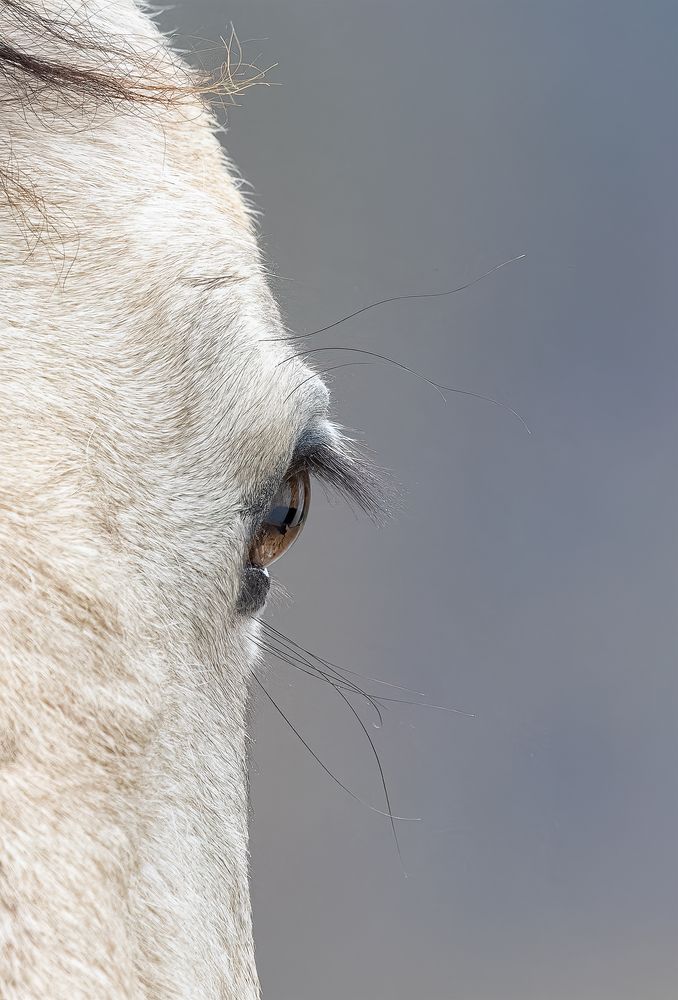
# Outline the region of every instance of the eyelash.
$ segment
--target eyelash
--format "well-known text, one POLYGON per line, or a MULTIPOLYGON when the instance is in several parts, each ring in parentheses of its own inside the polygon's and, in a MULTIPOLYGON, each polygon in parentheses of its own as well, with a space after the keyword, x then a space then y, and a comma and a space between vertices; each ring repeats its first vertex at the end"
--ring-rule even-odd
MULTIPOLYGON (((311 481, 319 481, 334 490, 373 519, 379 521, 388 516, 392 492, 385 489, 385 478, 363 457, 350 439, 342 437, 335 443, 316 442, 308 453, 294 457, 285 474, 275 485, 271 484, 264 494, 242 511, 250 525, 248 556, 250 565, 267 565, 285 552, 291 542, 281 547, 279 554, 266 558, 276 547, 277 537, 274 530, 280 518, 279 512, 271 520, 269 537, 265 537, 263 533, 275 500, 287 484, 305 483, 302 490, 305 500, 303 519, 293 537, 297 537, 306 519, 311 481), (255 549, 259 540, 259 550, 255 549)), ((292 497, 296 487, 292 485, 289 492, 292 497)), ((284 495, 280 506, 285 506, 286 501, 284 495)))

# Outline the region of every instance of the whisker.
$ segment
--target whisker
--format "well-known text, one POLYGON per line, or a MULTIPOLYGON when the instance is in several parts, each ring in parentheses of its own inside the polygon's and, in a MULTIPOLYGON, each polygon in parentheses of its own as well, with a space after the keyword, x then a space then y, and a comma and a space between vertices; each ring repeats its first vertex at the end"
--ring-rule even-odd
POLYGON ((526 257, 526 252, 504 261, 473 279, 452 289, 438 292, 414 293, 391 296, 371 303, 323 327, 309 333, 296 335, 276 339, 293 340, 305 339, 331 330, 344 323, 373 309, 392 302, 415 299, 423 299, 445 297, 467 289, 480 282, 502 268, 526 257))
MULTIPOLYGON (((363 676, 326 660, 304 648, 266 621, 259 621, 265 633, 265 638, 254 635, 249 636, 258 648, 306 675, 328 683, 349 709, 363 732, 376 762, 387 811, 381 810, 360 798, 334 775, 308 744, 256 677, 257 682, 276 709, 316 761, 341 788, 362 804, 389 819, 398 857, 403 873, 407 876, 395 822, 407 818, 395 816, 393 812, 385 774, 376 745, 363 719, 350 699, 348 694, 359 695, 366 700, 377 714, 380 725, 384 724, 380 709, 386 706, 382 703, 402 704, 437 710, 476 719, 475 714, 453 707, 386 696, 370 694, 342 674, 347 673, 363 676)), ((374 678, 365 679, 424 697, 423 693, 374 678)), ((406 817, 411 821, 420 821, 420 818, 406 817)))
POLYGON ((311 747, 270 694, 259 678, 253 675, 255 681, 271 704, 297 737, 313 758, 335 783, 339 785, 349 796, 370 810, 389 819, 406 822, 421 822, 421 817, 408 817, 396 816, 379 809, 364 800, 345 785, 324 763, 311 747))
POLYGON ((383 726, 383 719, 382 708, 373 696, 347 681, 333 679, 318 668, 300 659, 295 658, 265 642, 258 641, 251 636, 253 642, 264 652, 299 670, 303 673, 317 680, 321 680, 338 690, 342 689, 362 697, 367 701, 377 716, 379 729, 383 726))
POLYGON ((334 668, 334 665, 313 654, 282 634, 273 629, 268 623, 262 621, 265 631, 270 630, 269 641, 283 643, 288 647, 284 652, 299 662, 303 663, 308 667, 319 672, 322 676, 326 676, 316 663, 319 663, 334 675, 335 680, 368 700, 376 710, 375 700, 377 696, 371 695, 354 682, 346 678, 341 677, 334 668))
POLYGON ((446 400, 443 391, 464 395, 480 399, 506 410, 519 420, 530 436, 532 432, 522 415, 507 404, 487 395, 472 391, 437 383, 420 372, 405 365, 387 356, 361 348, 360 347, 324 347, 312 348, 286 358, 278 363, 278 367, 296 358, 309 356, 313 354, 336 350, 363 354, 388 363, 415 376, 431 386, 446 400))
MULTIPOLYGON (((344 702, 354 716, 365 735, 377 764, 389 816, 392 816, 392 808, 385 776, 379 755, 372 737, 355 707, 342 689, 346 686, 341 682, 337 683, 321 672, 312 671, 301 666, 298 659, 293 660, 286 656, 281 656, 279 651, 272 647, 267 648, 264 643, 259 647, 267 650, 284 662, 296 667, 306 674, 317 679, 326 680, 344 702)), ((405 869, 397 833, 393 819, 391 817, 391 826, 398 856, 403 872, 407 876, 405 869)), ((363 691, 352 686, 353 690, 367 698, 379 714, 380 724, 384 724, 379 710, 371 698, 363 691)))
POLYGON ((473 713, 454 707, 445 706, 424 702, 420 702, 409 700, 390 697, 380 696, 380 701, 391 703, 401 704, 437 710, 470 718, 478 718, 477 714, 473 713))
MULTIPOLYGON (((267 630, 274 634, 278 639, 283 640, 312 658, 318 661, 327 667, 344 672, 368 681, 372 683, 376 683, 387 687, 423 697, 425 697, 425 693, 400 685, 377 678, 362 674, 356 671, 332 662, 321 657, 300 646, 293 640, 275 628, 269 622, 261 621, 261 625, 267 630)), ((383 697, 379 696, 383 702, 383 697)), ((415 702, 412 704, 419 704, 415 702)))
MULTIPOLYGON (((367 699, 379 715, 380 725, 384 723, 379 709, 384 707, 383 703, 400 704, 437 710, 470 718, 478 718, 477 714, 456 707, 379 695, 372 696, 361 688, 340 677, 335 682, 318 668, 308 664, 309 669, 303 669, 298 662, 305 663, 305 660, 294 661, 280 654, 275 648, 261 645, 262 649, 269 651, 291 665, 296 666, 305 673, 325 681, 334 687, 338 685, 367 699)), ((424 692, 418 692, 408 688, 372 678, 366 677, 365 679, 424 697, 424 692)), ((307 654, 328 667, 332 667, 349 673, 356 674, 356 672, 333 664, 314 654, 307 654)), ((287 640, 294 646, 298 648, 292 640, 287 640)))
POLYGON ((369 744, 377 765, 386 805, 390 818, 390 823, 396 849, 400 864, 405 877, 409 877, 405 868, 394 820, 392 810, 388 788, 382 764, 377 750, 372 737, 359 714, 346 695, 343 694, 339 689, 335 688, 342 699, 346 704, 356 719, 366 738, 369 744))
MULTIPOLYGON (((422 691, 416 691, 401 684, 393 684, 375 677, 370 677, 325 659, 316 653, 312 653, 281 632, 268 622, 263 621, 259 623, 280 642, 284 642, 299 652, 302 652, 312 660, 322 664, 326 669, 330 669, 339 682, 343 684, 351 684, 350 690, 370 700, 372 707, 376 708, 372 700, 376 700, 381 708, 385 707, 384 702, 395 705, 412 705, 416 708, 430 708, 440 712, 448 712, 454 715, 462 715, 468 719, 478 719, 476 713, 449 705, 436 705, 428 701, 412 701, 408 698, 393 698, 382 694, 373 696, 358 685, 353 685, 345 678, 341 677, 340 671, 368 681, 374 684, 380 684, 408 694, 414 694, 421 698, 425 698, 426 694, 422 691)), ((330 683, 329 679, 320 671, 318 672, 330 683)))
POLYGON ((314 378, 320 378, 332 371, 353 366, 371 366, 376 364, 376 362, 363 362, 355 361, 331 366, 319 372, 314 372, 297 385, 285 398, 285 403, 297 391, 314 378))

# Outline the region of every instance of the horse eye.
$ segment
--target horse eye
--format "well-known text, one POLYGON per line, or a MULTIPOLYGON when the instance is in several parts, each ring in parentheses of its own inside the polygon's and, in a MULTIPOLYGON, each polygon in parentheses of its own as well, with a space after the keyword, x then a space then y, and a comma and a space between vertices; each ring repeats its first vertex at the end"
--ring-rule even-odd
POLYGON ((299 535, 306 520, 310 503, 310 479, 307 471, 300 471, 289 475, 276 494, 252 543, 249 554, 250 564, 257 567, 265 567, 272 563, 286 552, 299 535))

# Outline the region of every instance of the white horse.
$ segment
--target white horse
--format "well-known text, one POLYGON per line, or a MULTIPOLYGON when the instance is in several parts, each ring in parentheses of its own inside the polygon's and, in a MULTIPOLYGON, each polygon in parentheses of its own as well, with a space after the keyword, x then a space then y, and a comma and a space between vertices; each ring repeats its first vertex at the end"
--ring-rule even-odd
POLYGON ((0 0, 0 553, 0 995, 6 999, 209 998, 252 1000, 259 995, 253 953, 248 880, 246 755, 248 683, 256 650, 256 617, 269 589, 267 566, 297 536, 307 512, 310 473, 323 476, 367 505, 370 500, 359 460, 327 415, 328 391, 294 354, 267 286, 250 218, 199 93, 203 86, 168 48, 150 19, 130 0, 0 0))

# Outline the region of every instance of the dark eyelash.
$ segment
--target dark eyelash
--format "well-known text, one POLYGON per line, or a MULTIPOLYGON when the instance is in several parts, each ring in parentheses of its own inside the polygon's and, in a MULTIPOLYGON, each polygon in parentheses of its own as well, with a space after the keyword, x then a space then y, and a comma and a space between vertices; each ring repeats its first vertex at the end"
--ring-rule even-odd
POLYGON ((365 456, 351 439, 342 434, 329 441, 325 435, 316 435, 312 433, 305 435, 304 443, 295 452, 284 474, 279 479, 271 480, 259 494, 251 499, 240 512, 249 520, 251 532, 256 531, 282 482, 288 477, 302 471, 334 490, 377 522, 383 522, 390 516, 397 499, 397 494, 386 471, 375 467, 365 456))
MULTIPOLYGON (((390 487, 386 473, 374 467, 348 438, 343 437, 336 442, 325 442, 316 444, 307 454, 300 459, 296 469, 303 467, 314 477, 336 490, 348 500, 374 519, 380 521, 389 516, 395 499, 394 490, 390 487)), ((289 471, 295 471, 294 464, 289 471)))

